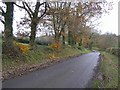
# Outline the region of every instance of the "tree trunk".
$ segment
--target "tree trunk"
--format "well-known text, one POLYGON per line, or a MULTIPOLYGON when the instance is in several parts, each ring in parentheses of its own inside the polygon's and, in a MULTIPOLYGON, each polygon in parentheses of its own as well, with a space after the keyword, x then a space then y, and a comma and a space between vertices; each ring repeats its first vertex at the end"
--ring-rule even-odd
POLYGON ((69 31, 68 34, 68 45, 70 45, 74 47, 76 43, 74 39, 71 31, 69 31))
POLYGON ((36 47, 35 44, 36 30, 37 26, 37 22, 32 21, 31 25, 31 29, 30 42, 31 48, 34 49, 36 47))
POLYGON ((3 45, 2 53, 13 58, 20 56, 20 52, 19 52, 18 48, 13 45, 13 26, 12 28, 13 20, 13 13, 14 9, 13 2, 5 2, 6 6, 6 13, 4 19, 5 17, 5 23, 4 28, 5 26, 4 35, 3 42, 4 40, 2 47, 3 45))
POLYGON ((82 38, 79 43, 79 46, 82 46, 82 38))
POLYGON ((60 36, 59 33, 56 33, 55 36, 55 42, 58 42, 58 44, 60 40, 60 36))
POLYGON ((5 35, 4 40, 6 44, 11 46, 13 43, 13 26, 12 28, 13 20, 13 9, 14 11, 13 3, 11 2, 7 2, 5 3, 7 7, 6 8, 5 21, 5 30, 4 31, 5 35))
MULTIPOLYGON (((65 28, 66 22, 64 22, 63 26, 62 24, 61 32, 63 32, 62 39, 62 43, 64 47, 65 45, 65 35, 64 37, 65 33, 65 28)), ((61 33, 60 32, 60 34, 61 34, 61 33)))
POLYGON ((68 31, 68 45, 72 45, 71 42, 72 44, 71 39, 72 35, 71 31, 68 31))
POLYGON ((66 36, 62 35, 62 43, 64 47, 65 45, 65 37, 66 36))
POLYGON ((69 31, 68 34, 68 44, 72 46, 73 46, 73 36, 71 31, 69 31))

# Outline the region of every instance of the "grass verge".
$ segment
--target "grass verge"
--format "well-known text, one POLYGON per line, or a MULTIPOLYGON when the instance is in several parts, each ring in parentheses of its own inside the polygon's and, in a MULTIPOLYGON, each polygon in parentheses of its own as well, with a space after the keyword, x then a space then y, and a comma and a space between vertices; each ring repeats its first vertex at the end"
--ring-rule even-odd
POLYGON ((13 60, 9 58, 4 55, 2 57, 2 65, 3 75, 3 79, 8 79, 9 77, 13 77, 17 75, 15 74, 19 74, 17 76, 21 74, 25 71, 29 71, 32 67, 33 68, 41 66, 39 65, 45 62, 49 62, 51 63, 53 61, 57 61, 58 59, 61 60, 65 58, 67 58, 71 56, 74 56, 84 54, 90 52, 89 50, 85 49, 81 50, 70 47, 65 47, 65 48, 58 51, 57 52, 53 50, 48 46, 39 45, 37 49, 35 50, 33 50, 29 52, 26 54, 25 55, 25 60, 17 60, 19 59, 13 60))
POLYGON ((102 58, 100 63, 98 72, 93 82, 93 88, 118 88, 118 57, 115 56, 105 52, 102 52, 103 60, 102 58))

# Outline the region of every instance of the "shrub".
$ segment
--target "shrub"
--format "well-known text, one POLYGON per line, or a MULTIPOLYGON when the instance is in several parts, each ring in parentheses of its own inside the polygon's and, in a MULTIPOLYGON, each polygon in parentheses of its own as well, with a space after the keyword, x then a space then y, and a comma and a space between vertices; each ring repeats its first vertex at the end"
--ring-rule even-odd
POLYGON ((23 39, 19 38, 15 40, 18 42, 23 43, 24 43, 28 44, 29 42, 29 40, 27 39, 23 39))
POLYGON ((107 48, 106 51, 114 55, 118 56, 118 55, 120 51, 120 49, 119 48, 111 47, 112 48, 107 48))
POLYGON ((49 36, 44 36, 36 38, 35 42, 37 43, 35 44, 42 45, 49 45, 53 43, 53 38, 49 36))
POLYGON ((83 46, 78 46, 77 48, 81 50, 85 49, 84 48, 83 46))
POLYGON ((60 50, 61 48, 61 43, 59 42, 55 42, 51 44, 50 47, 51 48, 56 51, 60 50))
POLYGON ((28 52, 30 48, 30 45, 26 44, 19 43, 14 41, 14 44, 18 47, 22 54, 23 53, 24 54, 28 52))

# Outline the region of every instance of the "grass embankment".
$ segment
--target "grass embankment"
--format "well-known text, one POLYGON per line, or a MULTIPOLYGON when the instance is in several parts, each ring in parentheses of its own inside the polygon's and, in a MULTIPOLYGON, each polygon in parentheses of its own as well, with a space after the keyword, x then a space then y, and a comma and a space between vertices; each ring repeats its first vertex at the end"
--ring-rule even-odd
POLYGON ((2 64, 3 73, 3 77, 5 76, 6 78, 7 74, 14 74, 12 73, 16 74, 15 73, 17 74, 17 71, 19 74, 19 71, 23 70, 24 72, 24 69, 28 68, 30 66, 35 66, 45 62, 51 62, 59 59, 60 60, 64 59, 62 58, 67 58, 67 57, 79 55, 90 52, 90 51, 85 49, 81 49, 81 50, 70 47, 66 47, 63 49, 61 49, 57 51, 55 51, 48 46, 39 45, 37 49, 35 50, 30 51, 26 54, 23 56, 25 56, 25 60, 13 60, 9 58, 8 59, 5 55, 1 56, 3 57, 2 64))
POLYGON ((102 59, 100 63, 99 70, 94 81, 93 82, 93 88, 118 88, 118 57, 105 52, 102 52, 103 59, 102 59))

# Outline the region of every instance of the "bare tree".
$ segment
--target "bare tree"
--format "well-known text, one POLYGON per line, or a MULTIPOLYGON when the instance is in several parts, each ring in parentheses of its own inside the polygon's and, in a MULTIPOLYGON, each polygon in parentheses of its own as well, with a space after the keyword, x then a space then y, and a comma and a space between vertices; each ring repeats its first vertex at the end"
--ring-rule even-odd
MULTIPOLYGON (((25 10, 29 16, 30 20, 29 19, 30 23, 31 30, 30 39, 30 44, 33 49, 35 46, 35 40, 37 28, 37 26, 40 21, 46 13, 47 9, 47 2, 44 2, 40 3, 40 0, 37 0, 36 5, 35 3, 34 10, 32 6, 31 8, 31 5, 30 5, 26 2, 22 2, 22 6, 21 6, 16 3, 14 4, 17 6, 25 10), (40 8, 43 8, 44 6, 44 10, 41 10, 40 12, 40 8)), ((29 3, 31 4, 33 3, 29 3)))
POLYGON ((0 20, 4 25, 4 29, 5 27, 4 31, 3 46, 3 54, 7 54, 6 55, 14 57, 20 55, 19 51, 18 50, 13 44, 13 26, 12 28, 13 22, 13 18, 14 4, 13 2, 4 2, 6 6, 6 10, 5 12, 1 6, 0 9, 1 14, 4 18, 5 19, 0 19, 0 20))

